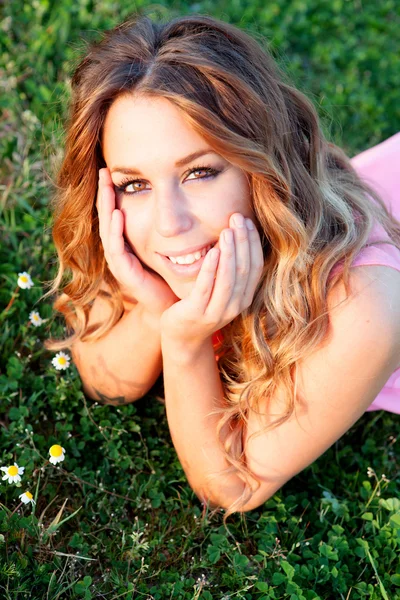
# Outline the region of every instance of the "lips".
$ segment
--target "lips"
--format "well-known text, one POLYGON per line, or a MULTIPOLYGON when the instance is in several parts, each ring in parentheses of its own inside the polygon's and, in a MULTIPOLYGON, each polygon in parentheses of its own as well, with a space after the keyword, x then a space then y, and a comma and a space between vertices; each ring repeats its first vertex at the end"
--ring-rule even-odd
POLYGON ((170 270, 173 274, 183 278, 192 278, 196 277, 201 268, 202 264, 205 259, 207 255, 207 253, 199 259, 192 263, 187 265, 185 264, 176 264, 171 261, 168 257, 160 254, 160 258, 164 266, 170 270))
MULTIPOLYGON (((172 262, 175 264, 189 265, 194 263, 199 260, 206 255, 208 251, 212 248, 212 245, 208 245, 210 246, 206 246, 203 250, 195 252, 191 254, 187 255, 188 256, 193 258, 190 262, 182 262, 181 261, 184 257, 178 257, 168 256, 167 258, 172 262)), ((186 256, 186 261, 187 261, 187 257, 186 256)))
POLYGON ((216 240, 213 241, 205 244, 192 247, 189 248, 181 251, 172 251, 168 252, 160 253, 159 254, 166 257, 173 256, 171 257, 185 256, 200 251, 209 246, 214 246, 216 242, 216 240))

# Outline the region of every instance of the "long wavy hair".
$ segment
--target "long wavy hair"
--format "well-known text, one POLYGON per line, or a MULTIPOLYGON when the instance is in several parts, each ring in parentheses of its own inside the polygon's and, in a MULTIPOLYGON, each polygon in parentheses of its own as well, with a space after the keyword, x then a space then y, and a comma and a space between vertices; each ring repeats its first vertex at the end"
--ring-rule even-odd
POLYGON ((54 350, 69 347, 77 340, 94 341, 105 335, 123 315, 123 303, 118 283, 108 269, 99 235, 97 210, 95 204, 99 168, 106 166, 102 152, 102 129, 109 106, 122 94, 133 93, 166 98, 183 111, 188 123, 222 156, 246 173, 250 183, 251 199, 262 241, 265 265, 251 307, 234 319, 224 330, 226 354, 218 361, 227 404, 219 410, 218 437, 229 467, 245 483, 243 495, 226 510, 224 520, 248 501, 260 483, 246 465, 243 438, 249 411, 260 409, 259 400, 266 404, 279 386, 286 394, 286 409, 281 417, 256 435, 283 424, 292 414, 296 403, 295 379, 296 363, 308 355, 327 335, 329 321, 327 295, 340 279, 349 293, 349 268, 354 258, 366 244, 375 221, 380 223, 390 238, 389 242, 400 249, 400 224, 389 212, 380 196, 358 176, 344 151, 325 138, 315 109, 310 100, 293 86, 265 48, 239 28, 209 16, 191 15, 156 23, 146 16, 138 15, 103 35, 100 41, 91 45, 72 77, 72 98, 64 158, 59 172, 55 197, 53 236, 59 259, 58 273, 47 296, 61 290, 53 306, 65 316, 71 335, 63 340, 48 340, 46 346, 54 350), (110 286, 112 314, 104 324, 88 327, 89 310, 103 280, 110 286), (330 277, 332 268, 339 263, 344 267, 330 277))

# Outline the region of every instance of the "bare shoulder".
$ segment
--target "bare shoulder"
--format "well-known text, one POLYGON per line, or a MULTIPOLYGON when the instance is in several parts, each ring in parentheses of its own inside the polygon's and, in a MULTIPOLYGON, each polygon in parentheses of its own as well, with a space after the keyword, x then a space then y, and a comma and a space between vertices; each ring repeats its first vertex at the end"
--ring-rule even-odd
MULTIPOLYGON (((107 322, 113 314, 116 302, 110 287, 104 280, 102 280, 97 294, 89 305, 89 309, 86 332, 90 332, 107 322)), ((123 314, 130 313, 138 303, 135 299, 129 298, 122 296, 123 314)), ((74 342, 76 347, 78 342, 74 342)))
MULTIPOLYGON (((87 325, 87 332, 89 333, 97 329, 106 323, 110 318, 113 312, 113 303, 114 301, 111 289, 104 280, 101 283, 99 292, 95 298, 89 310, 87 325)), ((71 351, 74 362, 80 371, 84 360, 84 356, 88 349, 88 344, 79 339, 72 346, 71 351)), ((127 313, 131 311, 138 302, 123 298, 123 304, 124 312, 127 313)))
MULTIPOLYGON (((91 307, 89 315, 89 326, 95 323, 100 323, 106 320, 111 315, 113 308, 113 298, 110 286, 103 280, 101 281, 100 290, 91 307)), ((123 296, 123 306, 125 312, 130 312, 138 302, 136 300, 127 298, 123 296)))
MULTIPOLYGON (((103 279, 100 285, 100 292, 101 292, 100 296, 105 297, 112 297, 112 292, 110 286, 106 283, 104 279, 103 279)), ((137 300, 133 298, 129 298, 123 294, 122 298, 125 311, 126 310, 130 310, 137 304, 137 300)))
MULTIPOLYGON (((350 268, 350 275, 351 285, 354 291, 360 291, 367 286, 371 286, 374 289, 382 288, 382 291, 387 292, 385 296, 393 294, 395 295, 400 293, 400 271, 398 271, 392 267, 384 265, 361 265, 350 268)), ((334 289, 344 292, 344 285, 339 283, 334 289)))
POLYGON ((330 312, 330 318, 331 326, 349 331, 359 330, 370 331, 380 335, 381 344, 391 346, 393 352, 400 352, 400 272, 388 266, 380 265, 365 265, 350 268, 350 295, 347 296, 343 282, 339 282, 331 291, 328 297, 328 305, 330 312))

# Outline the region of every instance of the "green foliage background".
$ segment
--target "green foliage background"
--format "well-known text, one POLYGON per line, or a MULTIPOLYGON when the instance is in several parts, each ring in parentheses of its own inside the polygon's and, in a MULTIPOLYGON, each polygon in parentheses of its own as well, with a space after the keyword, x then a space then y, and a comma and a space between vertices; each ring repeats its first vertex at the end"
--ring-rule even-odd
POLYGON ((222 525, 222 515, 202 515, 200 504, 187 483, 171 443, 164 408, 151 394, 135 404, 119 408, 97 405, 85 399, 76 369, 58 373, 51 365, 52 353, 43 350, 43 340, 51 334, 61 336, 65 330, 62 321, 54 318, 49 300, 40 302, 46 283, 56 273, 49 206, 55 166, 61 155, 70 76, 85 43, 138 10, 156 19, 194 13, 210 14, 247 30, 265 45, 317 107, 326 135, 352 156, 400 131, 399 93, 400 79, 398 52, 400 8, 396 0, 383 0, 377 3, 354 0, 231 1, 171 2, 60 0, 15 0, 1 5, 0 106, 0 239, 0 465, 16 463, 26 468, 21 489, 0 480, 0 597, 8 599, 109 598, 249 599, 286 598, 291 600, 381 598, 400 598, 399 542, 400 532, 398 417, 385 412, 368 413, 338 442, 259 509, 230 519, 228 531, 222 525), (48 448, 55 442, 66 448, 66 461, 58 468, 48 464, 48 448), (29 488, 36 497, 36 507, 18 507, 18 495, 29 488), (35 284, 29 291, 15 286, 20 271, 29 271, 35 284), (29 312, 36 308, 47 323, 36 330, 29 322, 29 312))

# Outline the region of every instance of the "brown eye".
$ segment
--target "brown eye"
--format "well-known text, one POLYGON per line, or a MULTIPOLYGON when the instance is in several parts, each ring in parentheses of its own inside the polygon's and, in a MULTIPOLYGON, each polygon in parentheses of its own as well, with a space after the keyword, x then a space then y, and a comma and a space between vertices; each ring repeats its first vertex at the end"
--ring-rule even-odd
MULTIPOLYGON (((146 182, 138 179, 132 180, 126 180, 122 181, 119 185, 115 185, 115 189, 119 192, 123 194, 130 195, 134 195, 146 191, 146 188, 138 189, 134 186, 140 185, 145 186, 146 182)), ((214 168, 210 166, 196 166, 189 171, 188 176, 189 176, 193 173, 202 172, 206 175, 189 179, 189 181, 192 181, 208 179, 214 177, 220 173, 221 171, 214 168)))
POLYGON ((115 185, 115 189, 119 192, 124 194, 131 195, 139 193, 145 190, 144 189, 136 189, 132 186, 141 185, 145 185, 145 183, 141 180, 128 180, 126 181, 122 181, 119 185, 115 185))
POLYGON ((191 169, 188 175, 190 175, 193 173, 201 172, 202 171, 206 173, 207 173, 207 175, 202 177, 197 177, 194 179, 208 179, 209 177, 213 177, 220 173, 221 172, 217 170, 210 166, 206 166, 202 167, 203 166, 198 166, 191 169))
POLYGON ((135 180, 137 181, 132 182, 125 186, 125 187, 124 191, 128 193, 133 193, 143 191, 143 189, 137 189, 132 186, 143 185, 145 184, 141 181, 139 180, 135 180), (131 187, 134 189, 127 189, 131 187))

